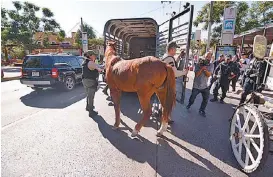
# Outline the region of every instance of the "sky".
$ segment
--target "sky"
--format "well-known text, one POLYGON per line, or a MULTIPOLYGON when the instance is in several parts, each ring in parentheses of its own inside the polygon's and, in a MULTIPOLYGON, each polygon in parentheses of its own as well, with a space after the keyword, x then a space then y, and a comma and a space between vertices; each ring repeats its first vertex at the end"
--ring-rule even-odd
MULTIPOLYGON (((54 14, 56 20, 66 32, 67 36, 71 36, 71 32, 77 31, 79 29, 80 19, 82 17, 84 22, 90 25, 94 28, 96 32, 98 37, 102 36, 105 23, 110 19, 121 18, 126 18, 149 17, 155 19, 159 25, 171 17, 165 13, 170 13, 173 11, 179 12, 180 1, 174 1, 170 4, 165 2, 163 6, 160 1, 100 1, 58 0, 28 0, 28 2, 31 2, 40 7, 46 7, 50 9, 54 14)), ((197 13, 207 1, 187 1, 194 5, 194 20, 197 15, 197 13)), ((1 0, 1 7, 8 9, 14 9, 12 2, 12 0, 1 0)), ((207 38, 207 31, 202 31, 201 38, 207 38)), ((188 20, 188 16, 181 19, 181 24, 184 20, 188 20)), ((203 27, 201 25, 197 28, 193 27, 193 32, 196 29, 200 29, 203 27)), ((182 9, 186 2, 185 0, 181 2, 182 9)))

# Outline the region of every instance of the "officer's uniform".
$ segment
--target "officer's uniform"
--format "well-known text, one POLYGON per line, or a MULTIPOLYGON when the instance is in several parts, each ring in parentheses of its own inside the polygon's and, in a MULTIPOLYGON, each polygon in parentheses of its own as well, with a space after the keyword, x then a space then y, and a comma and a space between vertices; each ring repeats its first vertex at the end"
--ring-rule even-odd
POLYGON ((89 111, 89 115, 91 116, 97 113, 94 110, 94 99, 95 93, 97 90, 98 85, 98 81, 99 73, 97 69, 99 67, 96 63, 92 61, 88 58, 86 58, 86 56, 95 55, 95 53, 91 51, 87 52, 89 53, 85 53, 85 57, 82 66, 83 70, 82 71, 82 79, 83 85, 86 91, 87 95, 87 100, 86 98, 87 103, 86 106, 86 110, 89 111))
POLYGON ((256 90, 259 92, 260 92, 264 89, 264 85, 260 84, 262 83, 262 80, 260 79, 264 78, 265 74, 269 74, 264 72, 266 67, 266 63, 264 61, 260 61, 255 59, 249 66, 246 70, 244 74, 245 77, 243 83, 243 92, 241 96, 240 103, 241 104, 245 102, 247 95, 251 93, 255 90, 256 90), (257 84, 257 79, 259 79, 257 84))
POLYGON ((215 75, 217 75, 216 85, 214 89, 213 88, 213 92, 214 98, 210 101, 216 101, 218 100, 217 95, 218 97, 218 91, 220 87, 222 91, 221 101, 223 104, 223 101, 226 96, 227 90, 228 92, 229 84, 229 78, 231 74, 231 69, 228 63, 224 62, 219 65, 218 66, 215 71, 215 75))

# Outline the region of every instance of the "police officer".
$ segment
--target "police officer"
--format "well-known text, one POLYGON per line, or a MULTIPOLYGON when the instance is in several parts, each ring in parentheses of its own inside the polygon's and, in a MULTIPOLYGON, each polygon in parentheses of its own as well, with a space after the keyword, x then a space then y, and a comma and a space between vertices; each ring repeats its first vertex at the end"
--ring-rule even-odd
POLYGON ((265 73, 266 64, 265 62, 261 60, 255 59, 249 66, 246 70, 244 74, 245 76, 245 80, 243 84, 243 92, 241 96, 240 103, 241 104, 242 104, 246 101, 247 95, 251 94, 255 89, 258 92, 262 92, 262 91, 265 87, 264 83, 263 85, 262 82, 262 78, 264 78, 265 74, 269 74, 267 73, 265 73))
POLYGON ((209 101, 213 102, 218 101, 218 91, 221 87, 222 93, 222 97, 221 95, 220 103, 224 103, 224 99, 226 96, 227 91, 229 87, 229 79, 231 75, 231 69, 229 65, 229 64, 231 60, 231 55, 227 55, 229 56, 226 56, 225 62, 223 62, 220 64, 218 66, 215 71, 214 75, 216 75, 213 77, 217 77, 215 89, 214 87, 213 92, 214 98, 209 101))
POLYGON ((82 66, 83 67, 82 74, 82 81, 87 94, 87 100, 86 98, 87 103, 86 106, 86 110, 89 111, 89 117, 93 117, 93 116, 97 115, 97 113, 94 109, 94 100, 95 92, 97 91, 99 72, 103 71, 98 64, 95 63, 96 57, 96 55, 94 51, 89 51, 84 53, 84 60, 82 66))
POLYGON ((230 69, 231 67, 231 72, 232 72, 231 74, 230 81, 232 84, 232 91, 235 92, 236 90, 236 84, 240 75, 240 66, 238 62, 238 58, 237 55, 234 55, 232 59, 232 62, 229 63, 230 69))

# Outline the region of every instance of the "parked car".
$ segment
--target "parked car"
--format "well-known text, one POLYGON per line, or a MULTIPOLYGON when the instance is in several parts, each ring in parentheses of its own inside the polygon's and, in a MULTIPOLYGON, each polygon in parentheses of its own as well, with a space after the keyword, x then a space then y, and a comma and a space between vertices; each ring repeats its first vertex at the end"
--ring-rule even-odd
POLYGON ((67 91, 69 91, 73 89, 78 82, 79 84, 82 80, 82 69, 81 65, 82 61, 82 57, 62 54, 63 55, 49 54, 39 54, 37 55, 30 55, 26 56, 23 62, 22 66, 20 82, 30 87, 35 90, 39 90, 50 87, 53 88, 61 88, 67 91))

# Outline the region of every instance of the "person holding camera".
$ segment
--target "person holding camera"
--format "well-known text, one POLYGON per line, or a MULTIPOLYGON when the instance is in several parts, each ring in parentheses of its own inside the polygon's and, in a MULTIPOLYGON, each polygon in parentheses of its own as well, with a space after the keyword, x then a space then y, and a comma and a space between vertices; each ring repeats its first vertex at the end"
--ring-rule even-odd
POLYGON ((231 55, 227 55, 229 56, 226 56, 225 62, 221 63, 216 69, 214 75, 217 79, 216 81, 216 85, 213 91, 214 98, 209 101, 213 102, 218 101, 218 91, 221 87, 222 92, 221 99, 220 98, 220 103, 224 104, 224 99, 228 90, 229 86, 229 80, 232 73, 231 69, 229 64, 231 60, 231 55))
POLYGON ((199 111, 199 114, 205 117, 206 117, 206 115, 205 111, 209 98, 209 90, 208 80, 211 75, 213 71, 213 63, 210 62, 212 56, 210 52, 207 52, 204 59, 199 59, 199 64, 198 62, 195 66, 195 76, 193 84, 193 87, 191 95, 189 99, 189 102, 186 108, 189 109, 194 102, 198 94, 201 93, 203 98, 199 111))
POLYGON ((97 91, 99 72, 100 72, 104 71, 103 70, 99 65, 95 63, 96 57, 96 56, 95 52, 91 51, 89 51, 84 53, 84 60, 82 64, 82 69, 83 67, 82 74, 82 82, 87 94, 86 105, 86 110, 89 111, 89 117, 92 117, 98 114, 94 109, 94 100, 95 92, 97 91))

